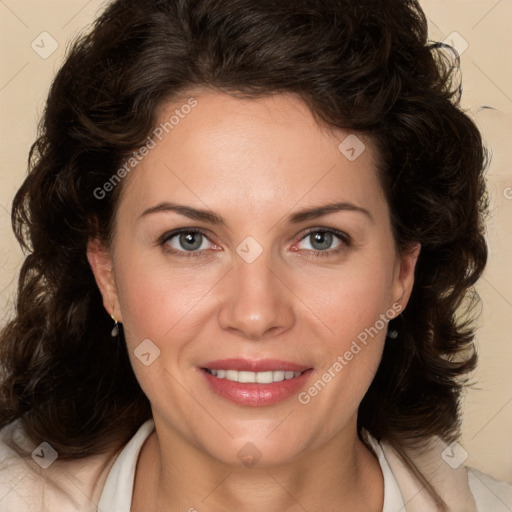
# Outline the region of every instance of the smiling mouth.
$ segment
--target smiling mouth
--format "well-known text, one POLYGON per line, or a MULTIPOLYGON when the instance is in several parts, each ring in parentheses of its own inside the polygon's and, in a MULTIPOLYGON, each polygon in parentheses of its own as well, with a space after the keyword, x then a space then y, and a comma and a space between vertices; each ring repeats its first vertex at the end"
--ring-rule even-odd
POLYGON ((257 372, 238 370, 210 369, 204 368, 205 371, 218 379, 223 379, 234 382, 243 383, 270 384, 286 380, 290 380, 301 376, 305 372, 297 371, 290 371, 278 370, 257 372))

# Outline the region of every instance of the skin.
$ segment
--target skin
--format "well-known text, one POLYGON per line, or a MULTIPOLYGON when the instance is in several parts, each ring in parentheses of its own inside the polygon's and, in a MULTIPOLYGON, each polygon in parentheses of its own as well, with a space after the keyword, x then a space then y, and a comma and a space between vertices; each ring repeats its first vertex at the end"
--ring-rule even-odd
MULTIPOLYGON (((400 256, 392 236, 388 206, 378 179, 371 141, 359 135, 367 150, 351 162, 337 148, 349 133, 320 126, 304 103, 292 94, 241 100, 217 91, 194 91, 198 104, 137 166, 125 182, 116 218, 113 247, 106 248, 96 239, 89 243, 88 256, 108 312, 122 322, 134 371, 152 406, 156 432, 145 442, 137 464, 132 512, 193 510, 204 511, 238 510, 293 511, 382 511, 383 477, 376 457, 356 436, 357 409, 377 370, 386 337, 385 327, 306 405, 300 404, 296 395, 272 406, 251 407, 234 404, 212 392, 197 369, 210 360, 238 357, 253 359, 276 358, 314 368, 305 390, 343 354, 362 331, 371 326, 390 308, 405 308, 412 289, 419 247, 400 256), (182 227, 206 230, 198 258, 171 253, 172 249, 186 253, 177 236, 160 245, 161 235, 182 227), (226 225, 215 225, 170 211, 140 215, 164 201, 212 211, 223 218, 226 225), (292 224, 287 218, 299 210, 344 201, 369 212, 344 210, 292 224), (335 235, 329 248, 322 251, 307 233, 309 228, 338 230, 351 237, 348 245, 335 235), (148 338, 160 349, 160 356, 146 367, 134 355, 135 348, 148 338), (254 262, 248 264, 235 250, 250 235, 264 250, 254 262), (255 444, 262 457, 254 467, 245 467, 236 454, 247 443, 255 444)), ((159 121, 166 121, 181 102, 163 105, 159 121)))

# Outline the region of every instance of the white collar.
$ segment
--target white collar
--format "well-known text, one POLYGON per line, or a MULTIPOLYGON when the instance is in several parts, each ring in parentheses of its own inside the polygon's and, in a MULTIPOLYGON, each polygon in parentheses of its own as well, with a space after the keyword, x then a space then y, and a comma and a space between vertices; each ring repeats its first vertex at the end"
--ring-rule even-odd
POLYGON ((154 430, 154 423, 153 419, 149 419, 143 424, 123 449, 114 463, 106 479, 98 505, 98 512, 130 512, 136 467, 139 453, 145 441, 154 430))

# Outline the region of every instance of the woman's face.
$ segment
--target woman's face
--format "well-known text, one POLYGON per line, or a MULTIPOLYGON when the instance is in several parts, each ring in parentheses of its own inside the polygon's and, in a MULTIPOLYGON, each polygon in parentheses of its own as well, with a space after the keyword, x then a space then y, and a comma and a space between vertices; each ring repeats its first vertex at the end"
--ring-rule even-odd
POLYGON ((393 241, 388 207, 376 173, 375 158, 371 143, 362 136, 320 128, 305 104, 291 94, 243 101, 221 93, 202 91, 193 102, 172 103, 161 109, 158 122, 174 121, 126 178, 117 214, 112 265, 114 274, 100 270, 101 255, 90 248, 90 258, 108 310, 122 322, 136 378, 150 400, 159 436, 179 441, 207 456, 231 464, 280 464, 329 446, 343 438, 355 438, 357 409, 377 370, 386 336, 388 320, 405 308, 412 284, 417 251, 400 259, 393 241))

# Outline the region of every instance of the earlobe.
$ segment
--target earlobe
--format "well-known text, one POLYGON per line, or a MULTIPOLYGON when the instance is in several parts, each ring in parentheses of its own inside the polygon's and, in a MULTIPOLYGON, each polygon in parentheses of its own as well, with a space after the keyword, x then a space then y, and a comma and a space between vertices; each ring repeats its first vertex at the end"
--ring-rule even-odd
POLYGON ((393 288, 393 302, 401 304, 402 311, 404 310, 408 302, 413 289, 415 268, 418 260, 421 248, 421 244, 417 243, 404 253, 401 258, 398 267, 393 288))
POLYGON ((96 283, 99 289, 103 299, 103 305, 107 312, 118 321, 122 321, 118 303, 117 291, 114 278, 111 254, 101 241, 97 239, 90 239, 87 245, 87 257, 95 278, 96 283))

